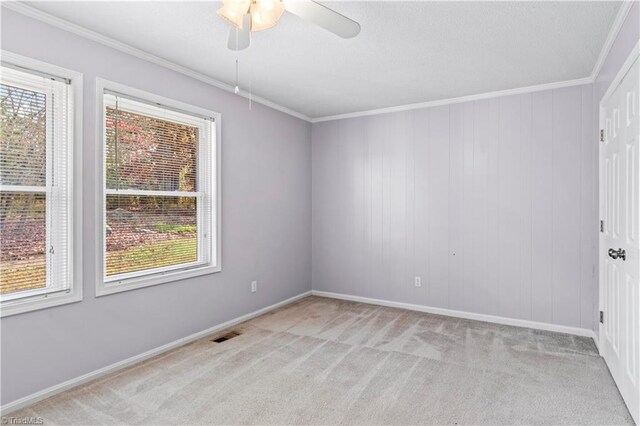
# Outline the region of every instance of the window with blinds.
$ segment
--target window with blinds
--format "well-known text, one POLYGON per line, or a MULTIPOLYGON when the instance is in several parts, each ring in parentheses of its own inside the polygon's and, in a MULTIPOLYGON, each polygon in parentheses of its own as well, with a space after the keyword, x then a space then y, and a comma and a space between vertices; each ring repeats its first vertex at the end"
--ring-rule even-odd
POLYGON ((71 113, 73 109, 70 82, 64 79, 33 72, 24 71, 2 64, 0 81, 0 299, 3 309, 17 301, 50 296, 55 293, 70 293, 72 284, 71 275, 71 249, 72 237, 71 216, 72 206, 70 162, 72 158, 71 113))
POLYGON ((172 272, 216 266, 215 187, 216 166, 214 144, 214 119, 118 93, 106 91, 103 97, 104 109, 104 250, 103 263, 105 284, 119 286, 172 272))

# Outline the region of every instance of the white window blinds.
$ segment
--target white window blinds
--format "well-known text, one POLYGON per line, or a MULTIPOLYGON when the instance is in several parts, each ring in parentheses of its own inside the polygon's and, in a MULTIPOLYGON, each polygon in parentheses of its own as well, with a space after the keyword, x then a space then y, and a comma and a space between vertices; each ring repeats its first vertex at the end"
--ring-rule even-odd
POLYGON ((212 120, 112 93, 104 93, 104 180, 105 184, 104 213, 104 275, 107 282, 118 282, 146 275, 158 274, 177 269, 193 268, 211 263, 213 246, 211 203, 212 175, 210 148, 212 133, 212 120))
POLYGON ((16 69, 3 65, 0 83, 0 298, 5 301, 69 290, 71 284, 70 273, 71 239, 70 235, 71 189, 71 177, 69 167, 72 146, 70 134, 70 114, 72 108, 69 83, 62 79, 16 69))

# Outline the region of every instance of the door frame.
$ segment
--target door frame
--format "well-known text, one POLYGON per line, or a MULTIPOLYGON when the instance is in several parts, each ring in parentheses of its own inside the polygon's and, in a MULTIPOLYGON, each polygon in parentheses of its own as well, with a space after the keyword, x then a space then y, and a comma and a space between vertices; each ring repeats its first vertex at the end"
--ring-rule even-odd
MULTIPOLYGON (((600 130, 604 129, 605 123, 603 112, 603 104, 607 102, 621 83, 624 78, 640 55, 640 39, 638 41, 623 64, 603 96, 598 105, 598 122, 600 130)), ((601 243, 601 233, 598 226, 598 263, 599 267, 598 286, 598 312, 604 311, 603 300, 604 266, 603 268, 604 258, 601 243)), ((600 155, 601 143, 598 139, 598 216, 601 221, 603 217, 603 201, 600 197, 602 190, 602 180, 600 155)), ((597 336, 598 340, 597 344, 599 353, 602 356, 602 346, 604 329, 598 315, 596 319, 598 326, 597 336)))

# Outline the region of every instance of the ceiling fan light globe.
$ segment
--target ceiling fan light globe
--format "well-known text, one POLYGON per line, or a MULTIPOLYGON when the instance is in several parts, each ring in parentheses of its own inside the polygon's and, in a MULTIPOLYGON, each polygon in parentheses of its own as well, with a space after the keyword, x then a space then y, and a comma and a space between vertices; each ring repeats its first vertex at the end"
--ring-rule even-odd
POLYGON ((252 19, 251 31, 258 31, 270 28, 276 25, 278 21, 281 17, 285 10, 284 5, 280 0, 257 0, 252 3, 250 11, 252 19))
POLYGON ((224 0, 223 5, 217 12, 219 16, 220 16, 236 28, 241 29, 243 28, 243 17, 245 13, 249 10, 250 4, 250 0, 224 0))

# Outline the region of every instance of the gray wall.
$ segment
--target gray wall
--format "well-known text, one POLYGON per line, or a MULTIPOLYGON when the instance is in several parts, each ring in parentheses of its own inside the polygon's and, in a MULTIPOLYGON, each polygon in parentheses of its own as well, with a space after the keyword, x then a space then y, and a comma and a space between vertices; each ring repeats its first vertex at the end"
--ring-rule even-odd
POLYGON ((1 403, 5 403, 135 355, 309 290, 311 286, 310 271, 311 165, 310 124, 255 103, 250 113, 246 100, 187 77, 2 8, 2 48, 23 55, 84 73, 84 254, 84 300, 79 303, 9 317, 1 319, 1 403), (98 191, 96 164, 95 77, 101 77, 222 113, 223 212, 222 233, 222 273, 103 297, 95 298, 95 236, 99 231, 95 208, 98 191), (259 279, 258 293, 250 294, 250 280, 259 279))
POLYGON ((585 86, 421 110, 317 124, 313 126, 313 189, 311 185, 311 125, 258 104, 248 113, 247 101, 200 82, 2 8, 2 48, 84 73, 84 300, 80 303, 4 318, 0 322, 2 404, 97 369, 311 289, 311 274, 314 289, 596 329, 597 291, 597 236, 593 225, 597 220, 597 146, 591 138, 597 128, 597 104, 640 35, 640 6, 635 3, 594 86, 585 86), (223 113, 223 273, 94 299, 96 212, 97 191, 94 86, 95 77, 101 77, 223 113), (249 293, 249 282, 259 279, 259 293, 249 293), (413 276, 422 275, 422 288, 413 287, 413 276))
POLYGON ((321 123, 313 126, 313 210, 312 277, 314 290, 319 290, 585 328, 593 327, 596 250, 595 169, 596 145, 593 130, 593 85, 575 87, 411 111, 321 123), (422 288, 414 287, 414 276, 422 276, 422 288))
POLYGON ((640 36, 640 5, 636 2, 632 7, 593 85, 389 114, 314 124, 312 135, 313 155, 312 289, 597 330, 598 292, 598 145, 598 103, 640 36), (414 276, 422 276, 422 288, 414 287, 414 276))

